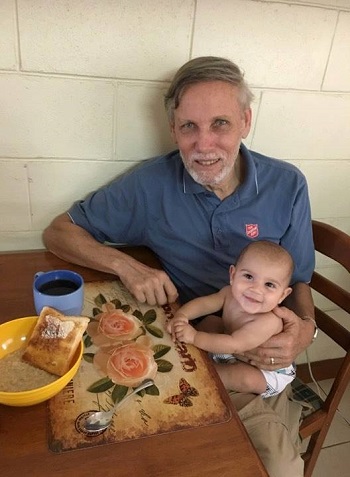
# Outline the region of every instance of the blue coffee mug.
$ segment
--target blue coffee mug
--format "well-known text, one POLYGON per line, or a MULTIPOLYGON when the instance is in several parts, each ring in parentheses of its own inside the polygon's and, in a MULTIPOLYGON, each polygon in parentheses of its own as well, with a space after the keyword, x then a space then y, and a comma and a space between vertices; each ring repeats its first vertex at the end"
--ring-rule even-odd
POLYGON ((38 272, 34 275, 33 290, 34 304, 38 316, 44 306, 48 306, 57 310, 66 315, 80 315, 83 309, 84 295, 84 282, 82 277, 78 273, 68 270, 54 270, 46 272, 38 272))

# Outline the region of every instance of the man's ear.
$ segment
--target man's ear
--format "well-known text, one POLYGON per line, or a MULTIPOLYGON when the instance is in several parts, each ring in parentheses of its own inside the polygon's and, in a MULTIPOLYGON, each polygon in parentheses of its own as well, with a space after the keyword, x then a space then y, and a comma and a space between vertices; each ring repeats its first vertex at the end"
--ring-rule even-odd
POLYGON ((236 270, 234 265, 231 265, 229 271, 230 280, 230 284, 232 284, 232 281, 236 270))
POLYGON ((244 124, 242 132, 242 138, 244 138, 245 139, 248 135, 250 131, 251 127, 252 117, 252 112, 251 108, 249 108, 244 111, 243 116, 244 124))
POLYGON ((281 304, 285 299, 285 298, 291 294, 293 290, 291 287, 287 287, 284 291, 282 296, 278 303, 279 304, 281 304))
POLYGON ((174 121, 172 121, 169 123, 171 136, 175 144, 177 144, 177 141, 175 129, 175 125, 174 121))

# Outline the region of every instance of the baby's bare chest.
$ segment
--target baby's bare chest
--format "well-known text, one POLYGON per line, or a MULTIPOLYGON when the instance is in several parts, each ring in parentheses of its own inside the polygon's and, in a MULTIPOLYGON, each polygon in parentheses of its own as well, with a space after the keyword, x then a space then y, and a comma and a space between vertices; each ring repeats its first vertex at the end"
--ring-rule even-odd
POLYGON ((232 298, 228 297, 225 301, 222 314, 223 322, 225 330, 225 333, 230 334, 240 328, 246 323, 250 320, 250 316, 240 310, 236 302, 232 298))

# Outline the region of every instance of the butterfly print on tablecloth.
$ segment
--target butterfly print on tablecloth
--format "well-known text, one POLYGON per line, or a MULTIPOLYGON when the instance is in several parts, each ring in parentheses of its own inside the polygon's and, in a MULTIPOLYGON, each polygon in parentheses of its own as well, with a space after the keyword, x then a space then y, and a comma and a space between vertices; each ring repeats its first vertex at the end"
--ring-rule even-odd
POLYGON ((183 407, 189 407, 193 405, 191 398, 192 397, 200 396, 198 390, 192 386, 182 377, 179 381, 180 394, 173 395, 163 401, 164 403, 168 404, 179 405, 183 407))

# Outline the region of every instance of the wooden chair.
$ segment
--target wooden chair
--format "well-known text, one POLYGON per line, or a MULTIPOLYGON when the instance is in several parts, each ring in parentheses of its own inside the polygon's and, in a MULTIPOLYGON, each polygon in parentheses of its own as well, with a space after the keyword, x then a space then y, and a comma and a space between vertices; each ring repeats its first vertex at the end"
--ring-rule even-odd
MULTIPOLYGON (((304 477, 311 476, 336 410, 350 380, 350 332, 326 313, 315 307, 315 317, 319 328, 345 351, 345 356, 338 360, 339 364, 332 387, 325 401, 319 400, 321 407, 305 417, 300 426, 300 434, 302 439, 310 437, 307 449, 303 456, 305 462, 304 477)), ((332 226, 313 220, 313 229, 315 249, 322 254, 334 260, 340 264, 350 273, 350 236, 332 226)), ((346 312, 350 314, 350 292, 316 272, 312 276, 311 287, 346 312)))

